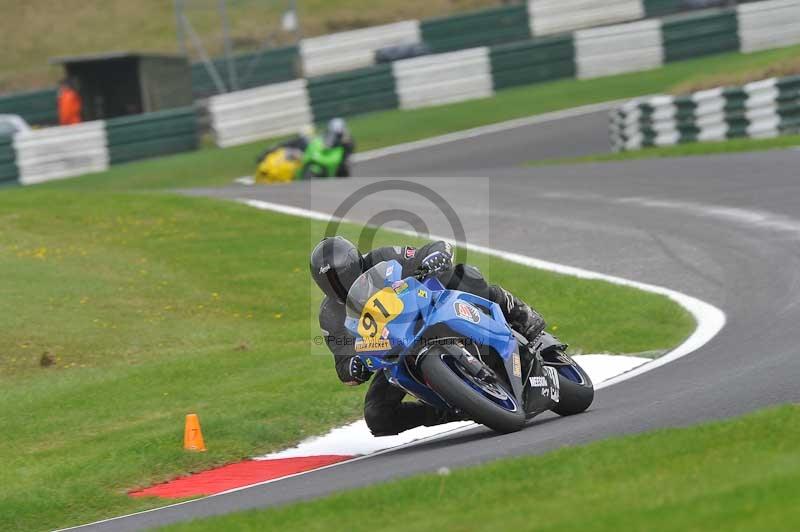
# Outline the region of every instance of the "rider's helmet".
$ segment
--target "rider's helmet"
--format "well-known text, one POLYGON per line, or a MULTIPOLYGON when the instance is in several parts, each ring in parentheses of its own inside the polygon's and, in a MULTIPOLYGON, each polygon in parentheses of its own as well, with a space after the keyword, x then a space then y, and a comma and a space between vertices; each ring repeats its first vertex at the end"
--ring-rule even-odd
POLYGON ((325 145, 329 148, 340 146, 347 132, 347 127, 343 118, 334 118, 329 121, 325 137, 325 145))
POLYGON ((347 293, 354 282, 362 273, 362 257, 355 245, 341 236, 324 238, 312 251, 310 259, 310 272, 315 282, 326 295, 341 302, 345 302, 347 293))

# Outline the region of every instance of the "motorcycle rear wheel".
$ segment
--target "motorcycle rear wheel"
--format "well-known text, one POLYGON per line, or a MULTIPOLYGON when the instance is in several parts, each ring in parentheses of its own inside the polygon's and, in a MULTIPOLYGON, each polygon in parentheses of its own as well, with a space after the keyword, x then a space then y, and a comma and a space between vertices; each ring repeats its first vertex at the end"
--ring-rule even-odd
POLYGON ((571 365, 554 366, 558 373, 559 378, 560 398, 559 403, 551 409, 555 413, 562 416, 568 416, 581 413, 588 409, 592 403, 594 398, 594 386, 589 376, 580 365, 569 357, 564 355, 567 359, 571 361, 571 365))
POLYGON ((444 350, 435 347, 421 359, 420 368, 428 386, 432 389, 450 405, 462 411, 475 421, 501 433, 509 433, 521 430, 525 424, 526 416, 522 406, 518 404, 512 393, 498 384, 491 385, 501 387, 515 407, 513 411, 501 406, 478 391, 467 382, 465 375, 459 374, 457 362, 444 350), (449 357, 449 361, 444 360, 449 357))

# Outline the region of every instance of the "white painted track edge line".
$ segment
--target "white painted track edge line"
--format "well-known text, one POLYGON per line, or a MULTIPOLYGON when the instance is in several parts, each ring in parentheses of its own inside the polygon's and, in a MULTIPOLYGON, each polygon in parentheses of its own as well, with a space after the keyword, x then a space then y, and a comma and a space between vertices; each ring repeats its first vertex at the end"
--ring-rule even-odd
POLYGON ((119 516, 109 518, 93 522, 55 530, 54 532, 62 532, 97 525, 135 516, 194 503, 199 501, 248 489, 327 469, 342 465, 359 461, 402 449, 408 447, 473 428, 478 424, 474 424, 469 426, 459 427, 433 435, 368 454, 357 456, 338 462, 306 471, 296 473, 231 489, 218 493, 180 502, 119 516))
POLYGON ((352 160, 356 163, 369 161, 392 155, 404 153, 411 151, 427 148, 518 128, 570 118, 605 110, 609 110, 628 99, 603 102, 530 116, 464 130, 429 138, 391 146, 354 154, 352 160))
MULTIPOLYGON (((695 318, 697 326, 693 334, 677 347, 661 357, 596 385, 596 390, 605 388, 652 370, 692 353, 713 339, 725 325, 726 317, 723 311, 708 303, 675 290, 547 261, 475 244, 467 244, 474 251, 531 267, 584 279, 604 281, 666 296, 687 310, 695 318)), ((141 511, 59 530, 57 532, 72 530, 193 503, 197 501, 232 493, 275 482, 385 454, 424 442, 472 429, 477 425, 461 427, 425 438, 318 468, 244 486, 200 498, 141 511)), ((235 200, 253 208, 325 222, 335 220, 342 222, 363 225, 363 223, 345 218, 336 219, 330 215, 322 212, 258 200, 240 198, 235 200)), ((448 238, 435 235, 428 235, 431 239, 448 241, 461 246, 465 244, 448 238)), ((415 232, 391 228, 392 232, 419 237, 415 232)))
MULTIPOLYGON (((541 260, 514 253, 472 244, 468 246, 476 251, 513 262, 580 278, 601 280, 664 295, 679 304, 695 318, 697 326, 693 334, 680 345, 661 357, 596 385, 594 389, 599 390, 639 375, 694 352, 715 337, 727 322, 723 311, 704 301, 671 289, 541 260)), ((563 119, 608 109, 625 100, 614 100, 480 127, 432 138, 365 152, 354 156, 354 162, 370 160, 386 156, 439 145, 521 127, 563 119)), ((315 469, 241 487, 200 498, 61 529, 55 532, 72 530, 193 503, 208 498, 231 493, 346 464, 394 451, 434 439, 472 429, 475 426, 465 426, 404 444, 315 469)), ((258 200, 239 198, 239 202, 258 209, 322 221, 333 220, 332 216, 322 212, 258 200)), ((415 232, 392 229, 396 233, 418 236, 415 232)), ((361 224, 357 221, 341 218, 341 222, 361 224)), ((433 239, 452 240, 434 235, 428 236, 433 239)))
MULTIPOLYGON (((726 323, 726 316, 723 311, 711 304, 689 295, 665 287, 641 282, 530 257, 516 253, 499 250, 485 246, 454 241, 450 238, 437 235, 427 235, 430 239, 448 241, 458 246, 465 246, 474 251, 530 267, 583 279, 604 281, 621 286, 631 287, 648 292, 666 296, 689 312, 694 318, 697 325, 694 332, 678 346, 659 358, 598 384, 595 389, 601 389, 634 377, 678 359, 695 351, 707 343, 716 336, 726 323)), ((362 225, 363 223, 352 219, 342 218, 337 219, 326 213, 259 200, 239 199, 239 202, 258 209, 292 215, 320 221, 334 221, 362 225)), ((409 230, 391 229, 392 232, 417 237, 416 233, 409 230)))

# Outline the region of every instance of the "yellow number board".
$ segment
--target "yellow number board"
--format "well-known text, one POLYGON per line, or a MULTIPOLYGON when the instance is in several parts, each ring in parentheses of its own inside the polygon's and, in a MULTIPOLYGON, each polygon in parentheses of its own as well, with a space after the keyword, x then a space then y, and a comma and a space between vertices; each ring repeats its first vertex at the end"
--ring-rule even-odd
POLYGON ((382 332, 389 322, 390 322, 402 313, 404 306, 402 301, 392 287, 386 287, 371 296, 363 308, 359 322, 358 331, 359 335, 366 340, 380 338, 382 332))

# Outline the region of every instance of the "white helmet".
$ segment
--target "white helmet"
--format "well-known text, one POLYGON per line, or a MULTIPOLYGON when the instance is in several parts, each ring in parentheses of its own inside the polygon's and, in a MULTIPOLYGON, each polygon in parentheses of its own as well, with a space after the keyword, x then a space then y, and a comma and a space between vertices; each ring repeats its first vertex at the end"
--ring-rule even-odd
POLYGON ((347 132, 347 127, 344 119, 338 117, 330 120, 327 129, 325 139, 325 143, 328 148, 340 145, 347 132))

